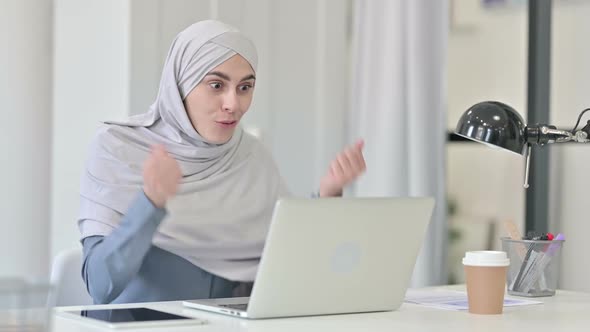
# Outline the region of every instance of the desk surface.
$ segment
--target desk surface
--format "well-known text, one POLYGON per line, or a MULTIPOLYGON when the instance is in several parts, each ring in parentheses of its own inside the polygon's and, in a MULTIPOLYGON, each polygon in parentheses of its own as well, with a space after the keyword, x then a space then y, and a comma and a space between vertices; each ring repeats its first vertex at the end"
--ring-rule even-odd
MULTIPOLYGON (((390 312, 273 319, 259 320, 249 320, 184 308, 180 302, 161 302, 144 304, 146 307, 159 309, 173 313, 197 317, 208 321, 206 325, 177 326, 172 329, 179 332, 194 331, 210 332, 233 331, 253 331, 284 332, 299 331, 310 332, 385 331, 453 331, 451 332, 476 330, 480 332, 523 331, 532 329, 536 332, 549 331, 589 331, 590 321, 590 293, 583 293, 564 291, 558 291, 555 297, 534 298, 544 304, 505 308, 503 315, 475 315, 464 312, 435 309, 423 306, 405 303, 396 311, 390 312)), ((54 315, 52 331, 72 332, 116 331, 108 328, 104 329, 77 321, 54 315)), ((129 305, 107 305, 84 307, 70 307, 67 309, 98 308, 117 308, 137 306, 137 304, 129 305)), ((442 289, 465 290, 460 286, 433 287, 433 290, 442 289)), ((142 331, 170 331, 171 327, 141 329, 142 331)), ((127 329, 121 331, 140 331, 127 329)))

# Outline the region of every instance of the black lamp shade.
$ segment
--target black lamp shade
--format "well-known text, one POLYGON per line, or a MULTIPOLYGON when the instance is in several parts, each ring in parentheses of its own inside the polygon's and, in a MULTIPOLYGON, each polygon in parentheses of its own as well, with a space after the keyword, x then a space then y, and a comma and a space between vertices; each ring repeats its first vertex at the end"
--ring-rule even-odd
POLYGON ((514 109, 507 105, 499 102, 491 101, 487 101, 475 104, 471 107, 463 114, 458 123, 456 129, 456 134, 475 141, 506 149, 518 154, 524 155, 526 151, 526 139, 525 134, 526 126, 523 119, 514 109))

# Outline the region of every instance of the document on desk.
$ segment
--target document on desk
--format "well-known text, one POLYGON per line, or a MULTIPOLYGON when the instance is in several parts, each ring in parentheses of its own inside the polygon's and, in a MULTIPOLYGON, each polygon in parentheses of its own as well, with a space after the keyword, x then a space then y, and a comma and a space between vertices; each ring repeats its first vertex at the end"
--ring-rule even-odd
MULTIPOLYGON (((417 289, 408 289, 405 297, 404 302, 427 306, 442 309, 459 311, 468 310, 467 292, 458 291, 417 289)), ((510 297, 505 297, 504 302, 504 307, 520 306, 525 305, 541 304, 544 302, 510 297)))

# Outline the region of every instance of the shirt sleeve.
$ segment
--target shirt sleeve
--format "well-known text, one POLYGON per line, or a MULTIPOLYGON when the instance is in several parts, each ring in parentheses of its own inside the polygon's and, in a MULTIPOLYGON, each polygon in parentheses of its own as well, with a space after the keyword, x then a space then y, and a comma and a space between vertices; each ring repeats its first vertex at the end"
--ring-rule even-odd
POLYGON ((110 303, 119 296, 126 286, 138 272, 146 255, 152 244, 153 237, 159 225, 166 215, 166 210, 155 207, 142 190, 131 205, 127 212, 123 217, 119 226, 110 234, 106 236, 92 236, 82 239, 84 258, 81 272, 89 293, 97 304, 110 303))

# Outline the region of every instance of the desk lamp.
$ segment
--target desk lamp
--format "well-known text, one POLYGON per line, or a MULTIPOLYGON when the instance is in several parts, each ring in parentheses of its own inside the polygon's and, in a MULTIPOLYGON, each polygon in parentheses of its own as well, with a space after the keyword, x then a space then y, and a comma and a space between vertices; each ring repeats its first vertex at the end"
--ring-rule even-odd
POLYGON ((484 101, 471 106, 462 116, 457 125, 455 134, 477 142, 483 143, 491 147, 505 149, 512 152, 526 156, 524 189, 529 187, 528 181, 531 151, 533 145, 542 145, 553 143, 559 143, 571 141, 586 143, 590 142, 590 119, 583 128, 576 130, 584 113, 590 110, 586 108, 580 115, 572 131, 560 130, 553 126, 544 124, 526 125, 523 119, 512 107, 497 101, 484 101))

